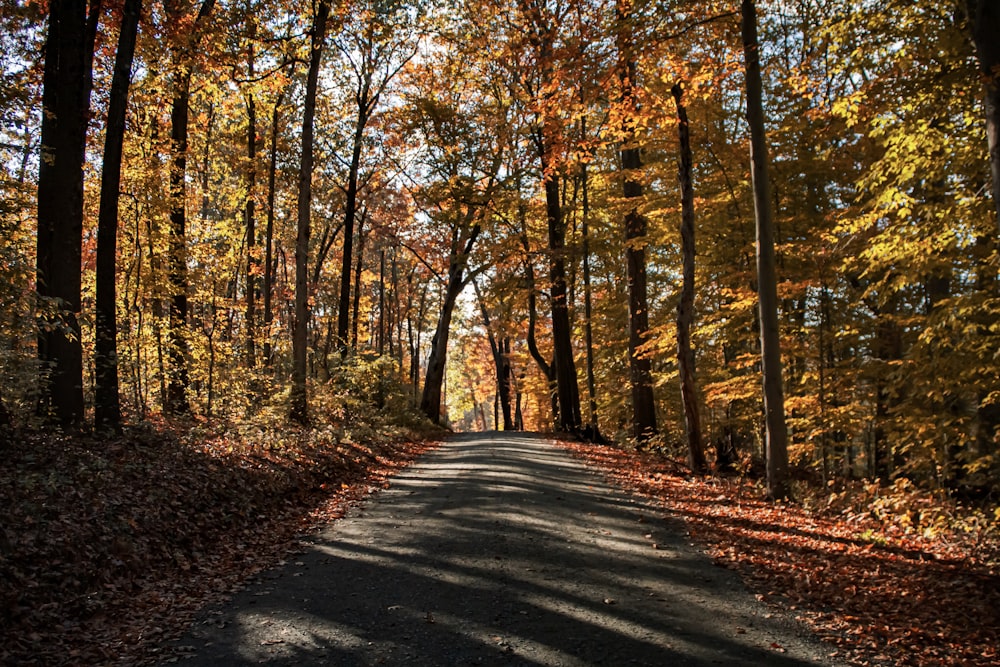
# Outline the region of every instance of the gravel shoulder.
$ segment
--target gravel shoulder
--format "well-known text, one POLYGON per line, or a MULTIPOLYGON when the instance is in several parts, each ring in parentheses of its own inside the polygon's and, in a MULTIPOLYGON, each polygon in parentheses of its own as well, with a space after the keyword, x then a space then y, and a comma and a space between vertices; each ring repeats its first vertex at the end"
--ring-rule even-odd
POLYGON ((654 503, 611 487, 560 448, 537 436, 493 433, 454 437, 392 480, 392 486, 303 543, 303 550, 272 571, 266 572, 224 606, 203 612, 188 634, 169 648, 170 661, 187 666, 250 665, 648 665, 834 665, 826 648, 803 629, 755 600, 732 571, 718 567, 685 540, 682 525, 666 520, 654 503))

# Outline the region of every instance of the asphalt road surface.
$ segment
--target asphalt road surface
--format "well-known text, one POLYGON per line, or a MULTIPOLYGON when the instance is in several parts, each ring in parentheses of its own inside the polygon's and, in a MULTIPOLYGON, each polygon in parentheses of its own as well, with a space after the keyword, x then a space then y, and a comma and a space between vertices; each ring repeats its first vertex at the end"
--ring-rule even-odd
POLYGON ((654 503, 621 492, 540 436, 493 433, 455 437, 392 480, 392 486, 309 540, 304 551, 261 577, 222 608, 207 610, 173 649, 184 667, 235 665, 417 665, 424 666, 515 665, 577 666, 678 665, 835 665, 826 655, 833 650, 810 637, 803 629, 757 602, 731 571, 715 566, 685 539, 682 525, 666 520, 654 503))

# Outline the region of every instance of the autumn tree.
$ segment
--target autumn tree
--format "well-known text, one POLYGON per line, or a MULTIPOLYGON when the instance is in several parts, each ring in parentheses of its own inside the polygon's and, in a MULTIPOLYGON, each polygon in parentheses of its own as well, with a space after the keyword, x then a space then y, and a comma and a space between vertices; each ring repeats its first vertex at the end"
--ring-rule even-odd
POLYGON ((84 208, 84 167, 87 127, 90 108, 91 72, 99 2, 92 3, 89 18, 87 3, 82 0, 57 0, 49 5, 42 102, 41 151, 38 175, 38 220, 36 258, 36 286, 39 297, 38 357, 44 366, 40 405, 43 414, 66 426, 78 426, 84 418, 83 361, 79 315, 81 305, 81 250, 84 208))
POLYGON ((352 261, 362 162, 366 131, 390 84, 417 51, 418 36, 414 34, 420 11, 419 5, 394 0, 390 2, 363 2, 350 10, 350 16, 340 34, 333 42, 350 77, 349 89, 354 114, 348 146, 349 152, 346 175, 341 276, 338 309, 337 338, 342 355, 346 355, 349 345, 352 261))
MULTIPOLYGON (((629 298, 629 347, 630 381, 632 389, 633 435, 639 441, 646 440, 657 433, 655 405, 652 386, 651 361, 642 351, 649 328, 646 288, 646 270, 645 247, 648 222, 636 203, 630 202, 624 217, 629 298)), ((637 72, 633 45, 634 35, 632 0, 618 0, 616 6, 617 15, 616 38, 618 50, 618 76, 621 89, 621 99, 623 120, 621 154, 623 193, 627 200, 640 200, 643 195, 641 176, 642 163, 635 128, 638 107, 635 94, 637 72)))
POLYGON ((142 5, 141 0, 126 0, 121 21, 106 123, 97 235, 96 302, 94 363, 95 367, 95 422, 98 427, 107 427, 118 431, 121 427, 121 411, 119 397, 117 337, 117 239, 123 144, 125 139, 127 103, 136 38, 142 5))
POLYGON ((165 409, 173 413, 187 413, 190 409, 187 394, 189 380, 188 365, 188 299, 186 213, 190 91, 197 50, 208 18, 214 6, 214 0, 203 0, 193 20, 187 15, 187 8, 179 5, 180 0, 169 0, 164 8, 169 19, 168 34, 171 56, 171 115, 170 213, 168 271, 171 292, 169 337, 170 343, 168 354, 169 372, 165 409))
POLYGON ((309 287, 308 282, 309 248, 312 196, 314 121, 319 75, 329 13, 329 7, 325 0, 321 0, 317 6, 310 37, 310 52, 302 127, 302 145, 298 182, 298 200, 295 254, 295 293, 293 343, 293 366, 290 402, 290 415, 293 420, 303 423, 308 422, 307 371, 307 339, 309 314, 309 287))
POLYGON ((778 317, 777 282, 775 269, 773 215, 771 207, 767 147, 764 125, 765 121, 760 64, 760 43, 758 39, 756 9, 754 0, 743 0, 741 7, 742 17, 742 31, 746 76, 747 118, 751 139, 751 173, 753 185, 757 240, 757 271, 766 440, 768 495, 776 499, 784 498, 789 492, 787 474, 787 432, 785 419, 778 317))

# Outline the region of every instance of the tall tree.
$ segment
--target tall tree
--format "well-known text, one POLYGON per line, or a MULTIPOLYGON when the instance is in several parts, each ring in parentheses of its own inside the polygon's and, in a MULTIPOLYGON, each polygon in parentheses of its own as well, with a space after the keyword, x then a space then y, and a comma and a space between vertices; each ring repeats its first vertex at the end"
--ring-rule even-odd
POLYGON ((565 9, 558 3, 550 7, 525 0, 518 0, 523 22, 524 36, 535 71, 535 80, 523 79, 522 83, 527 86, 536 117, 532 131, 532 138, 541 173, 544 195, 549 258, 549 290, 553 345, 553 370, 559 407, 559 428, 566 432, 578 432, 582 423, 578 380, 576 372, 568 296, 567 267, 569 252, 566 243, 567 226, 562 206, 560 184, 565 149, 562 118, 556 105, 559 88, 559 76, 556 50, 559 30, 565 9))
POLYGON ((89 22, 87 0, 53 0, 49 5, 42 100, 41 155, 38 179, 38 222, 36 248, 36 288, 42 300, 38 337, 38 356, 43 366, 39 410, 47 417, 67 426, 78 426, 84 418, 83 382, 83 360, 78 315, 81 305, 81 278, 84 168, 87 124, 89 115, 94 39, 100 2, 93 1, 89 22))
POLYGON ((761 358, 766 434, 766 460, 768 493, 771 498, 782 499, 788 495, 788 456, 779 332, 777 286, 774 245, 774 228, 768 171, 768 160, 756 9, 754 0, 742 0, 741 9, 742 40, 744 53, 747 101, 747 120, 750 131, 751 161, 751 174, 754 196, 759 314, 760 320, 761 358))
POLYGON ((95 346, 94 360, 95 370, 95 423, 100 428, 120 429, 121 421, 118 371, 116 274, 119 196, 128 98, 137 32, 142 4, 141 0, 125 0, 110 93, 106 126, 97 232, 95 346))
POLYGON ((366 131, 388 87, 403 68, 417 52, 417 45, 413 33, 412 4, 397 0, 386 2, 375 2, 354 14, 336 44, 352 76, 354 109, 355 115, 352 134, 349 144, 351 152, 345 189, 344 230, 337 336, 343 357, 347 354, 349 347, 350 315, 354 228, 358 207, 362 159, 366 131))
MULTIPOLYGON (((245 309, 246 331, 246 363, 248 370, 253 370, 256 364, 256 302, 258 281, 257 276, 259 263, 255 250, 257 241, 255 192, 257 171, 257 130, 256 101, 254 92, 252 88, 245 92, 247 111, 247 133, 246 138, 247 174, 246 195, 244 213, 244 223, 246 238, 245 309)), ((257 36, 257 21, 252 15, 252 8, 248 0, 247 9, 249 28, 247 51, 247 79, 252 82, 256 76, 254 42, 257 36)))
POLYGON ((642 162, 635 129, 638 106, 635 93, 637 70, 634 52, 632 0, 617 0, 616 9, 617 15, 616 38, 618 50, 618 76, 620 85, 623 120, 621 154, 623 190, 627 208, 624 218, 626 264, 629 298, 629 344, 628 349, 632 398, 632 414, 633 436, 641 442, 657 434, 656 414, 653 388, 651 359, 641 351, 649 331, 645 247, 648 228, 647 219, 639 210, 637 201, 644 197, 640 173, 642 162))
POLYGON ((292 343, 293 349, 293 366, 290 402, 290 415, 293 420, 304 424, 308 421, 307 362, 309 303, 308 265, 312 194, 314 123, 319 74, 329 12, 329 6, 325 0, 319 1, 311 32, 310 55, 302 129, 301 157, 298 181, 298 201, 297 230, 295 250, 295 311, 292 343))
POLYGON ((677 310, 677 319, 678 369, 680 377, 683 410, 690 465, 695 472, 703 473, 707 467, 701 439, 701 429, 699 407, 695 376, 695 356, 691 344, 691 331, 694 315, 695 275, 695 220, 693 182, 693 164, 687 111, 682 99, 684 93, 680 83, 673 86, 671 91, 677 107, 679 148, 678 177, 681 193, 682 216, 680 225, 682 261, 682 288, 677 310))
POLYGON ((1000 232, 1000 0, 966 0, 973 38, 975 44, 984 86, 984 104, 990 165, 992 177, 992 192, 997 225, 1000 232))
POLYGON ((184 414, 190 411, 187 394, 189 381, 187 240, 186 223, 187 165, 190 95, 195 56, 209 15, 213 9, 215 0, 203 0, 193 22, 186 15, 185 9, 177 4, 182 0, 167 0, 165 7, 171 33, 171 149, 170 184, 170 213, 168 275, 171 291, 169 319, 168 381, 165 410, 170 413, 184 414))

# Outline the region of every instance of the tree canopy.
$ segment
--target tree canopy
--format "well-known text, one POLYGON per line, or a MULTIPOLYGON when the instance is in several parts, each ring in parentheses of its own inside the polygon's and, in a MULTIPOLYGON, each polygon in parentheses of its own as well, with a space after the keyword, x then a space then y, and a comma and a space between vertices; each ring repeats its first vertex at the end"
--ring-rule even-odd
POLYGON ((174 0, 34 3, 0 0, 0 305, 0 422, 117 428, 159 412, 216 417, 279 411, 299 419, 338 419, 351 410, 421 411, 431 420, 458 426, 555 430, 688 454, 697 469, 747 470, 766 461, 775 496, 788 493, 789 472, 819 482, 902 478, 930 489, 984 498, 1000 489, 1000 306, 997 6, 988 0, 849 2, 845 0, 688 1, 684 0, 322 0, 295 7, 275 0, 174 0))

